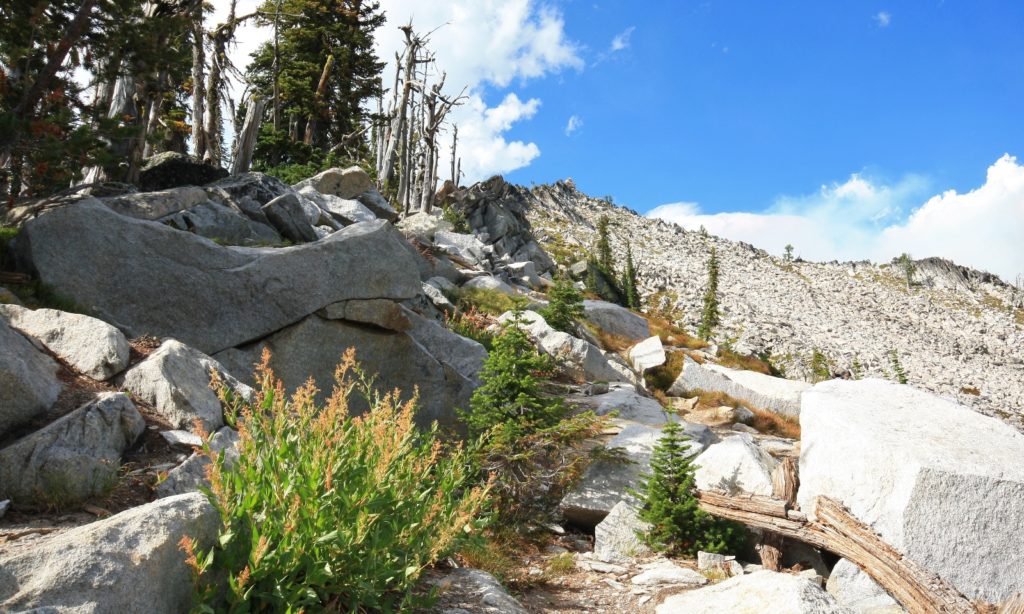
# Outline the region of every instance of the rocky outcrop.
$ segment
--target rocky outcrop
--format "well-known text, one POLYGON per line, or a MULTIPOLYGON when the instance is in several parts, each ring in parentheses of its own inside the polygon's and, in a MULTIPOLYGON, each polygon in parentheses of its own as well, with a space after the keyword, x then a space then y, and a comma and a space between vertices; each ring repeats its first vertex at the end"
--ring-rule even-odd
MULTIPOLYGON (((536 312, 527 310, 522 312, 522 327, 543 352, 555 358, 566 375, 580 381, 627 381, 626 377, 610 365, 608 360, 598 348, 590 343, 554 329, 536 312)), ((513 312, 506 312, 499 317, 499 323, 507 323, 513 320, 513 312)))
POLYGON ((261 210, 276 230, 284 237, 294 242, 299 243, 315 241, 318 237, 314 229, 315 221, 311 222, 299 196, 293 193, 285 193, 262 206, 261 210))
POLYGON ((641 374, 649 369, 665 364, 667 357, 663 346, 661 340, 658 336, 653 336, 632 346, 628 351, 627 356, 631 364, 636 371, 641 374))
POLYGON ((95 380, 106 380, 124 370, 128 366, 129 348, 127 340, 119 330, 100 320, 88 316, 49 309, 32 310, 12 305, 0 305, 0 316, 5 317, 12 327, 35 339, 77 371, 95 380))
POLYGON ((357 166, 353 166, 345 169, 337 168, 331 168, 293 185, 294 189, 300 191, 304 188, 308 187, 320 193, 339 197, 345 199, 354 199, 360 195, 375 188, 372 180, 366 172, 357 166))
POLYGON ((840 559, 829 575, 826 587, 827 592, 833 596, 839 604, 856 614, 902 614, 906 611, 880 586, 871 577, 861 570, 853 563, 845 559, 840 559))
POLYGON ((195 539, 197 548, 207 548, 214 541, 219 521, 218 514, 203 494, 193 493, 158 500, 72 530, 37 539, 23 539, 8 544, 0 554, 0 610, 9 611, 59 612, 71 614, 118 614, 143 610, 153 614, 179 614, 191 609, 193 587, 190 572, 178 544, 183 536, 195 539))
POLYGON ((224 384, 241 398, 249 398, 253 393, 251 388, 237 380, 219 363, 205 354, 170 338, 141 363, 134 366, 126 373, 122 384, 123 388, 152 406, 176 428, 192 429, 196 420, 200 421, 205 429, 211 432, 224 425, 223 411, 216 392, 211 387, 211 373, 216 372, 224 384))
POLYGON ((605 301, 585 300, 583 304, 587 322, 607 334, 615 336, 631 342, 639 342, 651 336, 647 320, 623 307, 605 301))
POLYGON ((361 300, 357 299, 330 304, 317 314, 327 319, 336 320, 345 320, 358 323, 368 324, 392 331, 403 332, 409 329, 412 325, 403 307, 395 302, 384 299, 373 299, 361 300))
POLYGON ((9 326, 5 318, 0 317, 0 390, 0 436, 5 435, 10 429, 26 422, 50 408, 58 398, 63 387, 57 377, 58 365, 48 356, 37 349, 23 336, 9 326))
POLYGON ((731 494, 744 493, 771 496, 773 491, 771 475, 778 462, 766 453, 756 444, 752 435, 743 433, 727 437, 720 442, 710 446, 693 461, 697 468, 694 474, 695 484, 700 490, 722 490, 731 494))
MULTIPOLYGON (((440 361, 410 335, 357 324, 342 320, 327 320, 314 315, 281 330, 256 343, 218 353, 213 358, 251 384, 249 373, 265 348, 272 352, 271 367, 289 391, 294 391, 312 377, 320 389, 319 402, 326 401, 333 387, 335 368, 348 348, 356 348, 356 358, 366 372, 375 376, 375 388, 382 392, 400 389, 404 400, 410 398, 417 388, 419 392, 418 423, 426 427, 435 420, 444 426, 453 426, 455 422, 455 408, 467 407, 474 385, 472 380, 449 363, 440 361)), ((349 400, 354 412, 362 412, 369 406, 357 394, 349 400)))
POLYGON ((602 416, 617 412, 617 417, 622 420, 654 427, 661 427, 675 417, 667 413, 657 400, 639 395, 634 384, 613 383, 608 386, 608 392, 591 396, 581 395, 568 396, 569 401, 584 408, 592 409, 596 415, 602 416))
POLYGON ((121 456, 125 449, 134 443, 145 427, 142 416, 126 395, 118 393, 104 393, 91 402, 37 431, 0 450, 0 500, 10 498, 18 505, 66 505, 106 492, 117 480, 121 456))
POLYGON ((684 396, 693 391, 723 392, 733 398, 747 403, 756 408, 790 417, 798 417, 800 410, 800 394, 812 385, 806 382, 772 377, 758 372, 732 369, 709 363, 701 365, 687 356, 684 360, 683 371, 669 389, 669 395, 684 396))
POLYGON ((222 247, 204 239, 159 224, 131 219, 116 214, 94 200, 83 200, 47 213, 26 224, 18 240, 19 248, 44 282, 132 336, 144 334, 175 338, 208 354, 257 339, 291 324, 325 306, 341 300, 379 298, 403 300, 417 295, 420 285, 415 264, 403 247, 404 239, 384 222, 356 224, 314 243, 282 249, 250 249, 222 247))
POLYGON ((804 578, 763 570, 747 575, 738 576, 714 585, 668 597, 656 610, 656 614, 720 614, 726 612, 742 613, 751 612, 774 612, 792 614, 850 614, 813 581, 804 578))
POLYGON ((157 220, 178 212, 195 207, 207 201, 208 197, 205 189, 193 185, 163 190, 146 192, 130 193, 101 199, 101 202, 115 212, 130 217, 143 220, 157 220))
POLYGON ((602 521, 595 526, 594 554, 599 560, 610 563, 625 563, 644 555, 651 553, 651 549, 640 539, 639 534, 648 531, 651 525, 643 521, 639 517, 636 505, 628 501, 619 501, 602 521))
POLYGON ((212 240, 231 245, 280 245, 283 241, 281 236, 264 215, 258 220, 252 219, 242 211, 209 200, 190 208, 159 219, 159 221, 177 230, 190 232, 212 240))
POLYGON ((824 382, 804 393, 801 414, 802 438, 798 502, 813 519, 815 498, 823 494, 833 498, 874 529, 887 542, 926 569, 934 571, 968 597, 998 604, 1022 589, 1020 569, 1024 568, 1024 498, 1024 435, 1000 421, 977 414, 966 407, 913 388, 879 380, 824 382))
POLYGON ((147 159, 144 163, 139 174, 138 186, 143 191, 162 190, 182 186, 200 186, 224 177, 228 174, 226 170, 219 168, 187 155, 175 152, 162 152, 147 159))

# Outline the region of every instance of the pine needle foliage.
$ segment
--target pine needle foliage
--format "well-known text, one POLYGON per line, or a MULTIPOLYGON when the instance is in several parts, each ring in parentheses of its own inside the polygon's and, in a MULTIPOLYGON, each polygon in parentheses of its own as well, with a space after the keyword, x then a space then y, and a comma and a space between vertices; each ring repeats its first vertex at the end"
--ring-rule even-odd
POLYGON ((899 355, 895 348, 892 348, 889 353, 891 370, 892 369, 892 377, 900 384, 908 384, 908 376, 899 359, 899 355))
POLYGON ((652 549, 674 555, 695 556, 698 551, 721 553, 736 552, 743 547, 746 537, 744 527, 736 523, 719 519, 700 509, 695 491, 693 458, 697 455, 689 449, 687 437, 679 423, 671 422, 664 427, 662 437, 655 449, 651 462, 651 473, 646 477, 639 494, 644 504, 638 513, 641 519, 651 524, 651 529, 641 536, 652 549))
POLYGON ((571 333, 577 321, 584 317, 583 296, 571 280, 562 278, 555 281, 548 293, 549 304, 538 312, 548 324, 557 330, 571 333))
POLYGON ((614 260, 610 241, 609 230, 610 220, 606 215, 602 215, 599 219, 597 224, 598 238, 596 247, 597 263, 606 274, 608 274, 614 271, 614 260))
POLYGON ((632 252, 631 245, 627 240, 626 247, 626 262, 622 282, 622 287, 625 297, 626 307, 638 311, 642 308, 641 302, 637 285, 638 283, 637 275, 632 252))
POLYGON ((707 283, 703 300, 703 304, 701 322, 698 328, 698 336, 704 340, 708 340, 713 334, 716 327, 720 324, 721 318, 718 297, 719 264, 716 249, 712 246, 707 266, 707 283))
POLYGON ((477 484, 469 453, 458 446, 445 450, 436 435, 437 427, 424 432, 414 426, 415 399, 402 405, 397 390, 382 396, 372 393, 372 382, 358 369, 351 349, 337 369, 333 394, 323 408, 314 403, 316 389, 311 380, 289 398, 269 367, 269 352, 265 352, 256 374, 259 385, 252 403, 238 398, 222 387, 221 397, 239 431, 238 459, 231 463, 204 444, 204 453, 210 458, 207 495, 219 513, 222 522, 215 546, 204 551, 188 536, 181 543, 197 586, 196 612, 406 611, 418 602, 412 591, 423 569, 456 550, 466 535, 482 527, 477 515, 488 497, 489 484, 477 484), (361 416, 349 416, 348 401, 350 394, 366 395, 372 409, 361 416))

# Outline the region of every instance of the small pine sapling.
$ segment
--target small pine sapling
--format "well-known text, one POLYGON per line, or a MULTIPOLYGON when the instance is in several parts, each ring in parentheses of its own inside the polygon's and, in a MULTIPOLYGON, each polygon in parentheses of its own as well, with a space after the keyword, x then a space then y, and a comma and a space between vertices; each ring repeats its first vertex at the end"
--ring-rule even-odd
POLYGON ((563 278, 556 281, 548 293, 549 305, 539 310, 540 314, 550 326, 559 331, 571 333, 576 321, 584 316, 583 295, 575 286, 571 280, 563 278))
POLYGON ((697 333, 701 339, 708 340, 712 335, 715 329, 720 323, 721 318, 718 299, 718 287, 719 267, 716 249, 712 247, 707 267, 707 284, 704 295, 701 321, 697 333))

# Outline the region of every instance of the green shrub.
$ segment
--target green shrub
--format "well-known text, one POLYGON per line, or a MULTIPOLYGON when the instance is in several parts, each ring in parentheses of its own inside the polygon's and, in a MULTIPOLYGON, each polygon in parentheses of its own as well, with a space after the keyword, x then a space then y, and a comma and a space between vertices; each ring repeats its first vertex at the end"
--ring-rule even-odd
POLYGON ((471 310, 457 312, 448 319, 448 329, 460 335, 474 340, 481 344, 489 352, 493 351, 494 333, 489 330, 490 319, 484 314, 471 307, 471 310))
POLYGON ((892 378, 900 384, 908 384, 908 375, 904 369, 899 359, 899 355, 895 348, 894 348, 889 351, 890 365, 892 369, 892 378))
POLYGON ((817 348, 813 348, 810 363, 811 381, 815 383, 827 380, 832 377, 831 366, 830 361, 826 355, 817 348))
POLYGON ((460 288, 455 293, 455 298, 460 308, 467 311, 474 309, 483 313, 491 315, 500 315, 508 311, 513 311, 524 306, 526 302, 524 297, 508 295, 496 289, 480 288, 460 288))
POLYGON ((678 423, 670 422, 663 428, 663 435, 655 449, 651 462, 652 473, 646 477, 640 493, 643 503, 639 516, 653 526, 642 537, 653 549, 675 555, 695 556, 698 551, 722 553, 739 551, 745 543, 745 530, 742 525, 717 518, 700 509, 695 492, 693 459, 695 455, 686 445, 688 438, 678 423))
POLYGON ((213 461, 209 467, 210 488, 206 492, 223 520, 218 541, 212 549, 198 553, 192 540, 185 537, 181 545, 194 572, 198 594, 196 611, 403 611, 416 601, 411 591, 424 568, 456 549, 463 535, 482 523, 476 517, 488 494, 488 486, 474 485, 476 476, 468 453, 459 447, 443 451, 434 429, 421 433, 413 425, 415 400, 400 405, 397 391, 381 396, 371 392, 372 383, 356 367, 352 349, 337 368, 334 392, 326 406, 318 407, 313 400, 316 390, 311 380, 288 399, 268 367, 268 352, 257 370, 258 389, 252 404, 241 401, 222 389, 221 396, 239 430, 239 459, 230 467, 206 445, 203 450, 213 461), (356 418, 348 415, 348 398, 351 393, 364 395, 370 403, 370 412, 356 418))
POLYGON ((442 214, 442 218, 452 224, 454 232, 459 233, 467 234, 471 232, 471 228, 463 212, 452 205, 446 203, 441 206, 442 214))
POLYGON ((472 395, 469 411, 459 413, 472 436, 480 437, 482 442, 479 459, 482 474, 494 477, 492 488, 497 513, 503 524, 511 526, 542 520, 562 497, 566 489, 582 471, 590 457, 583 447, 584 441, 600 433, 607 421, 589 412, 572 415, 561 398, 544 395, 539 377, 551 373, 555 364, 550 357, 539 354, 522 328, 521 312, 517 312, 494 342, 494 346, 480 373, 482 384, 472 395))
POLYGON ((556 281, 548 293, 549 305, 539 310, 540 314, 551 327, 562 332, 571 332, 577 320, 584 317, 583 296, 571 280, 563 278, 556 281))

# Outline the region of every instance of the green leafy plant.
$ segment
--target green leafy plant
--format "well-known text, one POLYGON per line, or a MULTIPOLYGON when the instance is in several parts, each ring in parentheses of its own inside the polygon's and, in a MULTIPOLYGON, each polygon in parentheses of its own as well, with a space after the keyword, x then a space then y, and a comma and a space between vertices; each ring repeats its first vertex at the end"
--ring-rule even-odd
POLYGON ((571 332, 577 320, 584 318, 583 296, 571 280, 563 278, 557 280, 548 292, 549 304, 538 311, 548 324, 557 330, 565 332, 571 332))
POLYGON ((463 212, 450 204, 446 203, 441 206, 442 218, 446 221, 452 224, 454 232, 467 234, 471 232, 471 228, 463 212))
POLYGON ((333 394, 322 408, 313 402, 316 390, 311 380, 288 398, 268 366, 269 352, 255 373, 259 384, 253 402, 243 401, 222 388, 221 398, 239 429, 239 458, 231 464, 204 444, 204 453, 211 458, 207 495, 222 518, 219 538, 212 548, 201 551, 189 536, 180 543, 194 574, 197 590, 196 611, 405 611, 416 601, 411 592, 424 568, 453 551, 466 533, 482 527, 478 514, 487 497, 489 486, 477 484, 469 453, 458 446, 445 450, 436 436, 437 427, 422 433, 413 425, 415 399, 401 405, 397 390, 383 396, 372 393, 372 382, 356 366, 354 352, 349 349, 337 370, 333 394), (348 415, 349 395, 365 395, 372 409, 359 417, 348 415))
POLYGON ((707 266, 707 282, 703 302, 701 321, 697 333, 700 338, 706 340, 711 337, 716 327, 720 324, 721 318, 718 297, 719 266, 716 249, 712 246, 707 266))
POLYGON ((736 552, 743 547, 746 537, 743 525, 717 518, 700 509, 695 492, 693 459, 695 455, 687 446, 688 438, 678 423, 670 422, 664 427, 662 437, 655 449, 651 462, 652 472, 646 478, 639 494, 643 502, 639 515, 641 519, 651 524, 651 529, 641 536, 653 549, 675 555, 695 556, 698 551, 722 553, 736 552))

